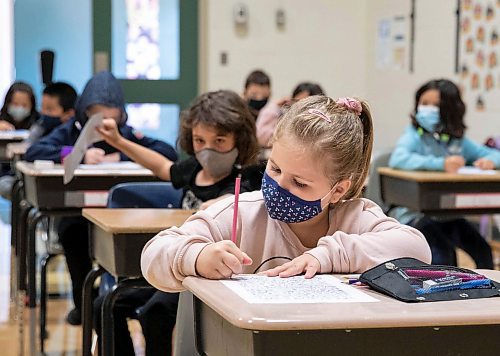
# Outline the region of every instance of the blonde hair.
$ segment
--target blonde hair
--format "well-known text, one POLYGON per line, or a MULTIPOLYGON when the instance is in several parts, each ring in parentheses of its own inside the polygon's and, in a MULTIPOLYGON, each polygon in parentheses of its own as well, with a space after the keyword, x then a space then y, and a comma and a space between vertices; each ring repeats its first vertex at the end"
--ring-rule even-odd
POLYGON ((343 198, 344 200, 358 197, 362 191, 368 172, 373 142, 373 129, 371 113, 366 102, 356 99, 350 101, 361 104, 357 111, 340 101, 336 102, 332 98, 317 95, 300 100, 283 113, 272 138, 272 142, 282 139, 293 139, 302 144, 303 148, 322 161, 325 175, 330 179, 332 186, 339 181, 349 179, 353 182, 343 198))

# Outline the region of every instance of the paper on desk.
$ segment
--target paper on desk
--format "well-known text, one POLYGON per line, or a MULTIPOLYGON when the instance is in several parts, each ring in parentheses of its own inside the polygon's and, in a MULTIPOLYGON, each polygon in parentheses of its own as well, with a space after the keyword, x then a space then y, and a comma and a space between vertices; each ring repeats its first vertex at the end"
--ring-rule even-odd
POLYGON ((317 275, 311 279, 305 279, 304 276, 297 276, 286 278, 261 276, 259 275, 238 275, 229 280, 220 281, 247 302, 254 304, 281 304, 314 303, 341 303, 364 302, 376 302, 378 300, 359 290, 352 286, 343 283, 338 279, 330 275, 317 275))
POLYGON ((496 171, 494 170, 483 170, 479 168, 470 166, 464 166, 459 169, 457 173, 460 174, 467 174, 474 175, 472 174, 479 175, 487 175, 496 174, 496 171))
POLYGON ((135 162, 126 161, 124 162, 105 162, 97 164, 80 164, 78 168, 80 169, 87 170, 93 170, 97 169, 102 170, 134 170, 143 169, 143 167, 135 162))
POLYGON ((96 114, 92 115, 84 126, 74 146, 72 151, 64 160, 64 175, 63 180, 64 184, 70 183, 74 175, 74 171, 78 168, 88 148, 94 143, 103 140, 95 129, 101 125, 104 117, 100 112, 96 114))

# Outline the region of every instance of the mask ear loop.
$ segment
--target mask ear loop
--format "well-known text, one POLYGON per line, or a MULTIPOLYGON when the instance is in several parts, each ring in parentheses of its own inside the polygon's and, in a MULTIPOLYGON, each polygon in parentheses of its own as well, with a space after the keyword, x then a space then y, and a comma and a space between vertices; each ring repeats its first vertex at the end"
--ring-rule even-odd
POLYGON ((331 189, 320 201, 321 205, 321 209, 324 210, 329 204, 330 206, 330 202, 324 206, 323 205, 323 201, 325 200, 329 201, 331 198, 331 196, 334 191, 338 185, 338 181, 331 189))

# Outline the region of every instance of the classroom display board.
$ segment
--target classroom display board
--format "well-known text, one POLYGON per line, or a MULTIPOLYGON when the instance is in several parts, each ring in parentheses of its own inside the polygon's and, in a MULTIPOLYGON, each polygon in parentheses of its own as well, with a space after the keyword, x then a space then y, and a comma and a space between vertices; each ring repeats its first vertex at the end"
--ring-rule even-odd
POLYGON ((498 63, 500 54, 499 34, 500 28, 500 0, 462 0, 460 6, 460 63, 461 85, 463 92, 463 96, 467 106, 473 110, 482 111, 500 111, 500 103, 498 99, 500 95, 500 68, 498 63))

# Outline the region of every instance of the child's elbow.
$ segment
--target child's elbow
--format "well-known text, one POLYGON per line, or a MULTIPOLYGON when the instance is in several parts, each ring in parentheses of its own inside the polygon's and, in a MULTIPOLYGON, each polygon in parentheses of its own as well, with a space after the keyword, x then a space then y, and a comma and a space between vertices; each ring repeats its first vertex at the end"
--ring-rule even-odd
POLYGON ((424 235, 419 231, 411 227, 412 233, 415 237, 415 242, 414 247, 412 252, 413 256, 409 256, 417 259, 423 262, 427 263, 431 263, 432 255, 430 247, 424 235))

